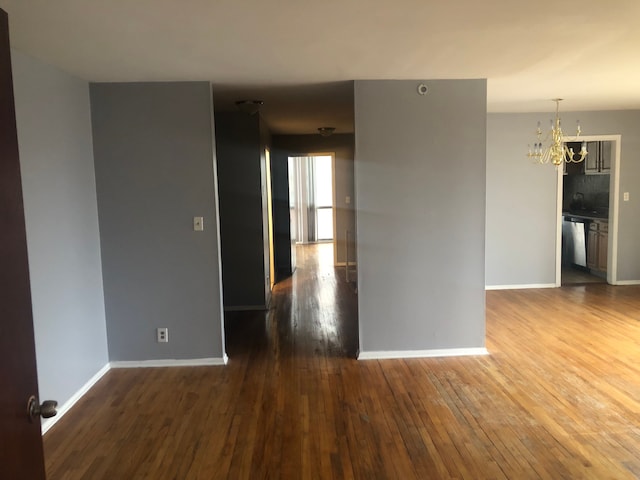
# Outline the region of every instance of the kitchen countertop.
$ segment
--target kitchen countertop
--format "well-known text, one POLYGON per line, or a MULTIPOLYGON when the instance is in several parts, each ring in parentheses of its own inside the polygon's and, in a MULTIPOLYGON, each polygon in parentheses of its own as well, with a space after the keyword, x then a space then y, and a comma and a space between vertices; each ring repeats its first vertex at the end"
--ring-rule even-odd
POLYGON ((564 211, 561 213, 565 216, 579 218, 587 220, 591 220, 608 221, 608 213, 603 214, 601 213, 590 211, 580 212, 580 213, 568 211, 564 211))

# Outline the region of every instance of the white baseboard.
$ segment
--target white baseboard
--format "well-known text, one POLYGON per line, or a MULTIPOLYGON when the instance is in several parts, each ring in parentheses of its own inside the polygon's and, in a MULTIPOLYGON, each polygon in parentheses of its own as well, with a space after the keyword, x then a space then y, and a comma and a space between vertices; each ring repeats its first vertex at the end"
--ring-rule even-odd
POLYGON ((398 359, 409 358, 451 357, 454 356, 467 356, 488 355, 489 353, 486 348, 482 347, 476 348, 459 348, 443 349, 421 350, 393 351, 378 351, 360 352, 358 356, 358 360, 398 359))
POLYGON ((485 290, 499 290, 520 289, 530 289, 553 288, 557 288, 557 285, 554 283, 549 283, 547 284, 532 284, 498 285, 489 285, 485 286, 485 290))
POLYGON ((623 281, 618 280, 615 284, 616 285, 640 285, 640 280, 621 280, 623 281))
POLYGON ((228 359, 226 353, 223 357, 188 359, 164 359, 135 361, 114 361, 110 363, 111 368, 140 368, 163 367, 201 366, 212 366, 227 365, 228 359))
POLYGON ((81 397, 85 395, 91 388, 96 383, 110 370, 111 366, 108 362, 68 400, 63 405, 59 407, 56 416, 43 420, 41 424, 41 431, 43 435, 56 423, 79 401, 81 397))

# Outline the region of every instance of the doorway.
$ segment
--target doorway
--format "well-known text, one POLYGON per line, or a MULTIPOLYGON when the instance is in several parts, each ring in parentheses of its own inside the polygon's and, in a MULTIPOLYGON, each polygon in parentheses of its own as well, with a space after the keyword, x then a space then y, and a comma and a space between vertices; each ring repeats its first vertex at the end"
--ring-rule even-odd
MULTIPOLYGON (((619 175, 621 135, 592 135, 579 138, 588 145, 589 156, 582 164, 564 164, 564 168, 558 168, 557 189, 556 286, 603 282, 613 285, 617 284, 617 264, 619 193, 620 180, 619 175), (578 172, 572 171, 573 168, 580 168, 578 172)), ((565 139, 565 143, 570 144, 571 139, 565 139)))
MULTIPOLYGON (((336 233, 336 222, 340 220, 341 211, 336 201, 336 181, 335 156, 333 152, 311 153, 284 151, 275 146, 272 151, 271 166, 273 185, 273 197, 269 203, 273 203, 276 214, 276 250, 286 248, 291 233, 292 272, 280 277, 273 288, 270 309, 263 311, 225 311, 225 337, 228 355, 236 359, 261 357, 249 353, 261 352, 269 356, 273 353, 275 360, 307 356, 312 352, 316 356, 356 358, 359 345, 358 330, 357 297, 350 285, 344 279, 342 270, 335 265, 335 243, 344 236, 336 233), (285 216, 289 216, 291 231, 277 230, 285 216)), ((339 180, 341 170, 337 170, 339 180)))
POLYGON ((305 156, 288 157, 289 175, 289 192, 290 196, 292 235, 295 239, 293 248, 298 244, 329 243, 333 244, 333 265, 337 264, 335 198, 335 153, 312 153, 305 156))

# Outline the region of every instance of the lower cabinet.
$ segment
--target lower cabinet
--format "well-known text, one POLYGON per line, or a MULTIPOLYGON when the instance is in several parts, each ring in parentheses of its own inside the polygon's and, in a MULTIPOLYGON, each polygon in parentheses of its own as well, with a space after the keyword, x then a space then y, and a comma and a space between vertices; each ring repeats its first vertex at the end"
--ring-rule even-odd
POLYGON ((590 223, 588 235, 587 256, 587 265, 589 269, 605 272, 607 271, 608 248, 608 221, 595 221, 590 223))
POLYGON ((608 253, 608 231, 599 231, 598 242, 598 270, 605 272, 607 271, 608 253))
POLYGON ((598 231, 592 228, 594 223, 590 224, 590 229, 588 233, 587 256, 587 265, 589 269, 593 270, 597 269, 598 265, 599 242, 598 231))

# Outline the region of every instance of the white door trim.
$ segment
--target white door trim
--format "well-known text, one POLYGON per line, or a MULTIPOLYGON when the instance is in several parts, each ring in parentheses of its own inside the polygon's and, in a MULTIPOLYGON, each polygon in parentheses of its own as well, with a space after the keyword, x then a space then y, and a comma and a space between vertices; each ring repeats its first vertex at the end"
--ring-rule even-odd
MULTIPOLYGON (((612 141, 614 149, 610 175, 609 208, 608 262, 607 275, 607 282, 613 285, 617 285, 618 246, 618 236, 619 206, 621 135, 617 134, 615 135, 586 135, 578 137, 580 141, 612 141)), ((561 286, 562 228, 563 217, 562 212, 563 178, 563 170, 558 167, 557 178, 557 214, 556 237, 556 277, 555 282, 557 288, 561 286)), ((576 141, 576 137, 565 137, 563 141, 576 141)))

